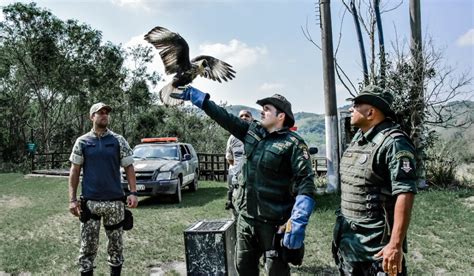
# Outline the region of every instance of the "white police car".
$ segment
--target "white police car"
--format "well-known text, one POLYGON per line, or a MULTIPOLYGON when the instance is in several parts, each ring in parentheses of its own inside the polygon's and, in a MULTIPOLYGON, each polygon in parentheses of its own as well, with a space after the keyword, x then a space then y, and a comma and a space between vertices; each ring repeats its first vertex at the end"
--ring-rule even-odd
MULTIPOLYGON (((182 200, 181 191, 182 188, 188 186, 191 191, 196 191, 198 188, 199 167, 197 154, 191 144, 183 143, 179 143, 176 137, 164 137, 160 138, 144 138, 133 150, 134 166, 137 182, 137 196, 171 195, 174 202, 178 203, 182 200)), ((126 193, 129 193, 129 189, 125 174, 122 170, 122 185, 126 193)))

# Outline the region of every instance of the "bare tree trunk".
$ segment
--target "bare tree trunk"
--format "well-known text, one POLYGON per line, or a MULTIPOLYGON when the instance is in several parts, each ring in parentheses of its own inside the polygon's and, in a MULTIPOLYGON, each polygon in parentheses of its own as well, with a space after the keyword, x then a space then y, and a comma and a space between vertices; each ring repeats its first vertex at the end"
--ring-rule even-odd
POLYGON ((377 25, 379 44, 380 67, 380 82, 377 84, 383 88, 385 88, 386 76, 386 66, 385 53, 384 40, 382 23, 380 11, 379 6, 380 0, 374 0, 374 7, 375 17, 377 25))
POLYGON ((369 76, 366 57, 365 49, 363 40, 361 30, 360 24, 356 7, 355 6, 354 0, 351 0, 350 5, 351 10, 353 17, 356 30, 357 37, 358 39, 361 58, 362 65, 363 69, 364 79, 364 85, 368 85, 369 83, 369 76))

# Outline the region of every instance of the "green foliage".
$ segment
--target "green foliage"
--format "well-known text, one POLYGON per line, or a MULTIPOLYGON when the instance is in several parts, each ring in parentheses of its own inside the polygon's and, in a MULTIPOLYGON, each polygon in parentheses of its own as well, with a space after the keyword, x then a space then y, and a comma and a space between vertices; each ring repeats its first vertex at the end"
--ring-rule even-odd
POLYGON ((31 4, 16 3, 3 7, 4 21, 0 22, 0 110, 0 159, 11 164, 0 169, 8 171, 25 161, 26 155, 24 145, 28 142, 35 142, 38 146, 38 152, 67 152, 72 148, 75 138, 90 130, 89 109, 92 104, 101 101, 112 106, 110 129, 126 137, 132 145, 137 144, 142 137, 159 136, 178 136, 181 141, 194 143, 198 151, 223 152, 227 134, 213 122, 191 109, 183 108, 173 108, 167 109, 159 105, 156 95, 153 90, 162 77, 156 72, 148 72, 147 66, 154 58, 151 47, 138 46, 126 49, 108 42, 103 42, 101 32, 75 20, 61 20, 48 11, 31 4))
POLYGON ((438 139, 436 139, 428 148, 427 152, 426 163, 426 175, 428 183, 436 187, 449 187, 456 184, 456 170, 460 163, 459 155, 457 155, 454 149, 457 147, 456 143, 448 143, 438 139))

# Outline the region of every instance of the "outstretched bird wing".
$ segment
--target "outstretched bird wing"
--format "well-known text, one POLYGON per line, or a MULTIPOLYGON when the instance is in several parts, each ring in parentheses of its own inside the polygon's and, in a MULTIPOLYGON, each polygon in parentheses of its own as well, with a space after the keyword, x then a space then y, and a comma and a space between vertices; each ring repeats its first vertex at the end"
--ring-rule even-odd
POLYGON ((230 80, 234 78, 236 72, 233 70, 231 65, 225 62, 211 56, 201 55, 194 58, 190 61, 194 63, 204 59, 207 63, 205 69, 200 75, 206 78, 211 79, 215 81, 221 82, 221 79, 225 81, 230 80))
POLYGON ((189 48, 187 42, 178 34, 172 32, 165 28, 157 26, 150 31, 145 35, 144 39, 153 45, 157 49, 161 50, 159 53, 162 59, 165 69, 166 74, 170 74, 187 71, 191 68, 191 64, 189 58, 189 48))

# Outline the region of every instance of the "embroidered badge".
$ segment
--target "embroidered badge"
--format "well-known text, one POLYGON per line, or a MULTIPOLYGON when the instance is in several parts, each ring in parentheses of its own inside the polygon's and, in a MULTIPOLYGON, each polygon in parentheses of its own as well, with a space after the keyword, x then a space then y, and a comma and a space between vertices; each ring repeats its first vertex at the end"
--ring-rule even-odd
POLYGON ((303 156, 306 160, 309 159, 309 154, 307 148, 304 148, 303 151, 303 156))
POLYGON ((409 159, 405 158, 403 158, 402 160, 402 164, 401 171, 402 169, 405 173, 409 173, 412 169, 410 165, 410 163, 409 159))
POLYGON ((367 154, 363 154, 359 157, 358 161, 360 164, 364 164, 367 160, 368 159, 368 155, 367 154))

